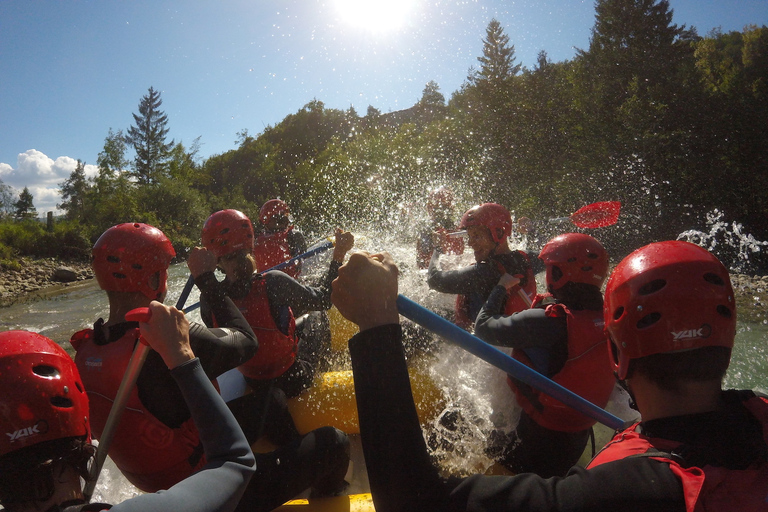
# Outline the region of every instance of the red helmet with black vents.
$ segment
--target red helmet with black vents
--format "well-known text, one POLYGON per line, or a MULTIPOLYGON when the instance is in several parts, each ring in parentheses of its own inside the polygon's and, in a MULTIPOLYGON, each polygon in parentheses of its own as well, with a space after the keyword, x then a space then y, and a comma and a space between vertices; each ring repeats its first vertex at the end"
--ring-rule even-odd
POLYGON ((734 295, 728 271, 716 257, 700 246, 682 241, 667 241, 648 245, 631 253, 615 268, 608 282, 605 295, 604 314, 609 347, 614 355, 613 366, 619 379, 625 379, 630 360, 660 353, 678 352, 710 346, 733 347, 736 327, 736 312, 734 295))
POLYGON ((39 443, 73 437, 83 437, 90 442, 90 432, 88 401, 87 395, 74 362, 64 349, 46 337, 32 332, 16 330, 0 333, 0 426, 3 434, 0 438, 0 457, 10 453, 39 443))
POLYGON ((114 226, 105 231, 93 246, 92 253, 92 265, 94 273, 101 288, 107 291, 140 292, 150 299, 161 300, 166 291, 167 271, 172 260, 175 256, 175 252, 170 241, 162 231, 150 225, 139 223, 127 223, 114 226))
POLYGON ((232 209, 217 211, 207 219, 202 230, 202 242, 204 247, 212 252, 219 258, 244 249, 252 253, 254 242, 254 231, 250 219, 240 211, 232 209))
POLYGON ((582 283, 600 287, 607 276, 609 260, 607 252, 599 241, 588 235, 580 233, 567 233, 558 236, 549 241, 540 252, 539 257, 545 265, 547 286, 552 290, 557 290, 569 282, 582 283))
POLYGON ((483 226, 489 229, 494 242, 498 243, 511 236, 512 226, 511 215, 509 211, 501 205, 494 203, 486 203, 470 208, 462 217, 459 229, 466 229, 473 226, 483 226))

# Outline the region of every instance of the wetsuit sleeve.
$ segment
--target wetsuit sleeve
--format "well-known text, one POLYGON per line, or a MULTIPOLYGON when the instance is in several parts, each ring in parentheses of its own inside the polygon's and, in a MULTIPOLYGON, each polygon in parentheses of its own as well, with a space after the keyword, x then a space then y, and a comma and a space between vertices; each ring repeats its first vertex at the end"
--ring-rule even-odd
POLYGON ((171 510, 190 512, 222 512, 234 510, 255 469, 254 457, 238 424, 203 371, 199 361, 195 359, 174 368, 171 372, 182 391, 199 432, 208 462, 203 469, 165 491, 141 495, 114 506, 111 510, 115 512, 165 512, 171 510))
POLYGON ((519 511, 684 511, 682 486, 666 464, 646 457, 620 460, 588 470, 573 468, 567 477, 544 479, 532 474, 523 474, 512 477, 490 476, 474 476, 464 479, 442 479, 431 462, 417 417, 402 348, 400 327, 396 325, 386 325, 361 332, 350 340, 349 345, 353 368, 362 443, 375 507, 378 512, 399 512, 403 510, 436 511, 506 512, 519 511))
POLYGON ((523 350, 531 361, 535 369, 546 376, 551 376, 561 370, 568 356, 568 342, 567 319, 563 317, 548 317, 543 309, 536 308, 525 310, 505 317, 501 314, 507 294, 505 287, 496 285, 477 317, 475 324, 475 336, 493 345, 513 348, 523 350))
POLYGON ((500 274, 488 264, 483 262, 456 270, 442 271, 438 269, 439 251, 434 251, 429 265, 427 283, 430 288, 443 293, 468 295, 474 292, 487 293, 495 284, 499 280, 500 274))
POLYGON ((328 310, 331 306, 331 283, 338 275, 338 270, 341 264, 335 261, 331 261, 329 270, 320 286, 312 286, 301 284, 290 276, 280 271, 270 271, 265 274, 267 292, 273 317, 277 319, 281 318, 280 308, 288 306, 292 309, 294 316, 298 317, 310 311, 328 310))
POLYGON ((543 309, 536 308, 522 311, 505 317, 502 312, 507 295, 505 288, 497 285, 493 289, 486 302, 477 317, 475 324, 475 335, 487 342, 494 345, 515 348, 543 347, 554 346, 565 340, 567 346, 567 322, 566 317, 548 317, 543 309))
POLYGON ((450 489, 439 476, 436 469, 432 465, 421 430, 413 398, 401 341, 401 330, 399 325, 391 324, 364 331, 353 337, 349 342, 363 449, 371 490, 377 512, 400 512, 406 510, 419 510, 422 501, 429 504, 430 510, 446 510, 450 489))

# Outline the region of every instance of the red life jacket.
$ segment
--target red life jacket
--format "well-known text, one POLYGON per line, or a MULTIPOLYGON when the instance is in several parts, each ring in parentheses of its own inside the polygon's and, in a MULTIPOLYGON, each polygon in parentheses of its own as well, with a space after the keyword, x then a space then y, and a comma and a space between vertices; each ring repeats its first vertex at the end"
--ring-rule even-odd
MULTIPOLYGON (((196 426, 191 418, 183 423, 179 428, 171 428, 162 423, 145 408, 138 397, 138 391, 135 386, 131 393, 110 447, 109 455, 126 478, 135 486, 145 492, 155 492, 162 489, 167 489, 203 467, 206 462, 196 426)), ((102 345, 95 345, 93 329, 82 330, 73 335, 71 342, 76 351, 75 362, 88 394, 90 405, 91 425, 96 438, 100 438, 115 397, 139 336, 139 328, 129 329, 121 339, 102 345)))
MULTIPOLYGON (((568 358, 560 371, 552 377, 552 380, 601 408, 605 407, 615 385, 615 379, 610 368, 606 341, 604 337, 602 311, 571 311, 562 304, 553 304, 546 307, 546 316, 555 317, 566 316, 568 336, 568 358)), ((515 393, 517 402, 529 416, 540 425, 551 430, 566 432, 577 432, 591 427, 597 421, 582 414, 552 397, 518 381, 508 378, 508 383, 515 393)), ((514 349, 511 356, 527 365, 533 367, 530 360, 522 350, 514 349)))
MULTIPOLYGON (((680 460, 667 457, 682 443, 658 438, 649 438, 637 432, 637 423, 627 429, 617 434, 596 456, 587 467, 588 469, 599 465, 635 455, 645 454, 654 459, 668 463, 671 470, 682 483, 687 512, 730 510, 742 512, 763 511, 768 510, 768 463, 755 464, 745 470, 736 470, 712 465, 683 467, 680 460), (651 455, 648 450, 660 452, 658 456, 651 455)), ((761 422, 764 440, 768 445, 768 399, 754 396, 741 403, 761 422)))
MULTIPOLYGON (((256 355, 237 369, 247 377, 258 380, 266 380, 280 376, 294 363, 297 353, 297 339, 295 335, 295 319, 289 307, 288 335, 283 334, 278 327, 271 313, 269 300, 266 289, 266 280, 262 277, 252 279, 251 289, 246 297, 239 299, 233 299, 234 304, 238 307, 256 335, 259 345, 256 355)), ((215 318, 213 324, 217 325, 215 318)))
MULTIPOLYGON (((515 286, 507 291, 507 297, 503 313, 506 316, 529 309, 529 304, 520 295, 518 290, 522 290, 532 301, 536 296, 536 283, 532 268, 529 264, 525 277, 526 281, 525 287, 515 286)), ((474 324, 474 319, 472 319, 469 313, 469 296, 459 294, 456 298, 454 316, 454 323, 462 328, 467 329, 474 324)), ((497 268, 502 276, 506 271, 501 263, 497 262, 497 268)), ((524 251, 519 251, 525 258, 530 263, 528 255, 524 251)), ((523 277, 519 275, 515 277, 523 277)))
MULTIPOLYGON (((290 246, 288 242, 288 237, 294 226, 289 226, 286 230, 267 234, 262 234, 256 239, 253 253, 257 267, 257 271, 262 272, 286 261, 293 257, 290 252, 290 246)), ((300 268, 294 264, 281 270, 295 278, 297 278, 300 268)))

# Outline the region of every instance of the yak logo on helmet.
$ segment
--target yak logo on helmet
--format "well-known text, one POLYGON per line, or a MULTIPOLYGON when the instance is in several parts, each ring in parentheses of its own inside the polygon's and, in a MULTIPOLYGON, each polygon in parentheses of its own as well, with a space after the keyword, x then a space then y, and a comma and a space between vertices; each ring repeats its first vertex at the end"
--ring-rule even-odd
POLYGON ((691 329, 679 331, 672 331, 671 333, 673 336, 673 341, 683 341, 691 339, 705 339, 710 336, 712 331, 711 326, 707 324, 703 324, 700 328, 696 329, 691 329))
POLYGON ((16 431, 11 433, 7 432, 6 434, 9 438, 9 442, 13 443, 24 438, 30 437, 47 433, 48 431, 48 423, 44 420, 40 420, 35 424, 29 427, 25 427, 16 431))

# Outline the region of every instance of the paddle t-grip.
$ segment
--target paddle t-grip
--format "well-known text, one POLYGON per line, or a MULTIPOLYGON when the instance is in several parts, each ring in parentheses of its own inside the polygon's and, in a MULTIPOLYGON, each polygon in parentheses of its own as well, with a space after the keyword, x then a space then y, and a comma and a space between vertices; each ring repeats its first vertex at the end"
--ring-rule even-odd
POLYGON ((145 323, 149 321, 152 315, 150 309, 147 307, 139 307, 141 308, 136 308, 126 313, 125 318, 126 321, 144 322, 145 323))

